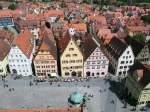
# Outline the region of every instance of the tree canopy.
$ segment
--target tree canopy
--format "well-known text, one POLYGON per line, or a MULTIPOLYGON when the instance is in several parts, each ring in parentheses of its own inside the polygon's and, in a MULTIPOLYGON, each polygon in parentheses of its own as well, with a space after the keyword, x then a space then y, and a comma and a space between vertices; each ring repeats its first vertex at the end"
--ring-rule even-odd
POLYGON ((138 34, 132 37, 134 38, 134 39, 141 42, 145 42, 146 38, 147 37, 143 34, 138 34))
POLYGON ((14 10, 18 7, 14 4, 10 4, 12 5, 9 5, 8 9, 13 10, 14 10))
POLYGON ((149 23, 150 25, 150 16, 148 15, 146 16, 142 16, 141 18, 145 23, 149 23))
POLYGON ((51 2, 53 0, 42 0, 42 2, 51 2))

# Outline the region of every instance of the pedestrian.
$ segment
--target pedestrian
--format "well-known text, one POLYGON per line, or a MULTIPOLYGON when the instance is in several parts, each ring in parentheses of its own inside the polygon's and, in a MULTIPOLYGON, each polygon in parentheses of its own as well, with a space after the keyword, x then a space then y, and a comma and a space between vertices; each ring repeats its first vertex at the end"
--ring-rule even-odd
POLYGON ((38 82, 34 83, 37 85, 38 85, 38 82))
POLYGON ((99 92, 101 93, 102 92, 100 88, 99 92))
POLYGON ((11 88, 9 88, 9 92, 11 92, 11 88))
POLYGON ((14 88, 12 88, 12 91, 14 91, 14 88))
POLYGON ((8 88, 8 84, 6 84, 7 89, 8 88))
POLYGON ((50 85, 52 85, 52 82, 50 82, 50 85))
POLYGON ((31 81, 30 81, 29 85, 32 86, 33 85, 31 81))

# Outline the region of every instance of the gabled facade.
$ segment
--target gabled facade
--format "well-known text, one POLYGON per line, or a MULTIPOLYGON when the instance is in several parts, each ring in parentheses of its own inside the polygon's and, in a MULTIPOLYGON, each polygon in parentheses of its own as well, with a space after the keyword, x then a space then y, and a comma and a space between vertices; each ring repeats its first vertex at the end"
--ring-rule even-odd
POLYGON ((99 47, 96 47, 89 57, 84 61, 84 77, 104 77, 106 76, 108 72, 109 60, 107 58, 102 52, 99 47))
POLYGON ((146 64, 150 64, 150 63, 148 63, 149 61, 150 53, 148 45, 146 44, 143 48, 139 53, 136 58, 136 60, 140 61, 141 63, 146 64))
POLYGON ((112 70, 116 76, 125 77, 127 76, 127 71, 129 70, 130 66, 132 66, 134 63, 134 56, 131 46, 128 45, 124 42, 118 38, 117 37, 113 37, 109 40, 111 41, 105 42, 104 38, 103 38, 100 40, 101 48, 103 51, 103 52, 109 60, 112 70))
POLYGON ((92 35, 91 35, 87 33, 84 35, 83 42, 83 46, 84 62, 84 77, 105 77, 107 75, 108 71, 109 61, 105 55, 103 53, 96 43, 92 38, 92 35))
POLYGON ((65 47, 61 47, 61 49, 63 49, 61 53, 60 57, 61 71, 62 77, 68 77, 75 76, 82 77, 83 75, 83 55, 76 43, 74 39, 73 41, 73 37, 69 37, 71 36, 67 37, 64 38, 68 38, 68 41, 66 41, 63 43, 60 44, 66 44, 65 47))
POLYGON ((150 71, 141 64, 139 63, 135 63, 131 68, 129 71, 128 76, 126 80, 125 86, 125 90, 127 94, 128 95, 130 95, 127 97, 134 98, 136 104, 138 104, 140 106, 144 106, 148 104, 150 104, 150 71))
POLYGON ((135 60, 140 62, 144 64, 148 64, 149 59, 150 55, 148 43, 141 42, 131 38, 132 37, 126 37, 125 39, 128 45, 130 45, 132 48, 133 54, 134 52, 135 60))
POLYGON ((9 62, 9 66, 11 73, 14 73, 18 75, 26 76, 33 75, 32 72, 32 67, 31 67, 33 55, 32 56, 33 50, 32 35, 30 31, 26 30, 22 32, 18 35, 19 36, 15 38, 12 44, 12 46, 10 52, 8 56, 9 62))
POLYGON ((32 69, 31 67, 32 59, 31 57, 27 57, 18 46, 14 45, 13 45, 10 51, 8 59, 9 59, 9 66, 11 73, 14 73, 18 75, 27 76, 32 75, 32 69))
POLYGON ((118 59, 118 62, 116 64, 116 75, 118 76, 122 75, 123 76, 127 76, 127 73, 129 69, 134 63, 134 56, 131 46, 128 46, 122 54, 118 59))
POLYGON ((44 37, 44 38, 41 45, 38 50, 38 51, 35 56, 34 61, 35 75, 39 77, 53 77, 58 75, 57 70, 57 52, 56 45, 55 41, 47 37, 44 37))

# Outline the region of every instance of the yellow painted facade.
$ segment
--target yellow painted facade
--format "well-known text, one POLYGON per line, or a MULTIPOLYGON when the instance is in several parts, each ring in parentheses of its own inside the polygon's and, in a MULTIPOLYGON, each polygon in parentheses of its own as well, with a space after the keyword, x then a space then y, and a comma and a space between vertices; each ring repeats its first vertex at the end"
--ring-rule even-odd
POLYGON ((8 60, 8 56, 6 56, 3 61, 0 61, 0 75, 6 75, 7 74, 7 70, 8 60))
POLYGON ((57 75, 57 62, 55 58, 54 60, 54 58, 51 54, 51 53, 47 51, 42 51, 44 52, 39 51, 34 60, 35 74, 40 77, 52 76, 57 75))
POLYGON ((71 39, 67 46, 62 54, 60 58, 61 68, 62 77, 68 77, 75 76, 82 77, 83 75, 83 56, 81 52, 76 44, 73 40, 72 37, 71 39))

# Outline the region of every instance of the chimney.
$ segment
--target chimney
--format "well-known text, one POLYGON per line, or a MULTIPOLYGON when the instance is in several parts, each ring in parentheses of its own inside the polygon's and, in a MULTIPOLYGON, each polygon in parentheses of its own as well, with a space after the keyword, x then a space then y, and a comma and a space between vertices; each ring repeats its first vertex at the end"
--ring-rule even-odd
POLYGON ((77 41, 77 45, 80 46, 81 44, 81 40, 79 38, 77 41))
POLYGON ((136 72, 138 79, 138 81, 142 78, 144 73, 143 69, 137 69, 136 72))

